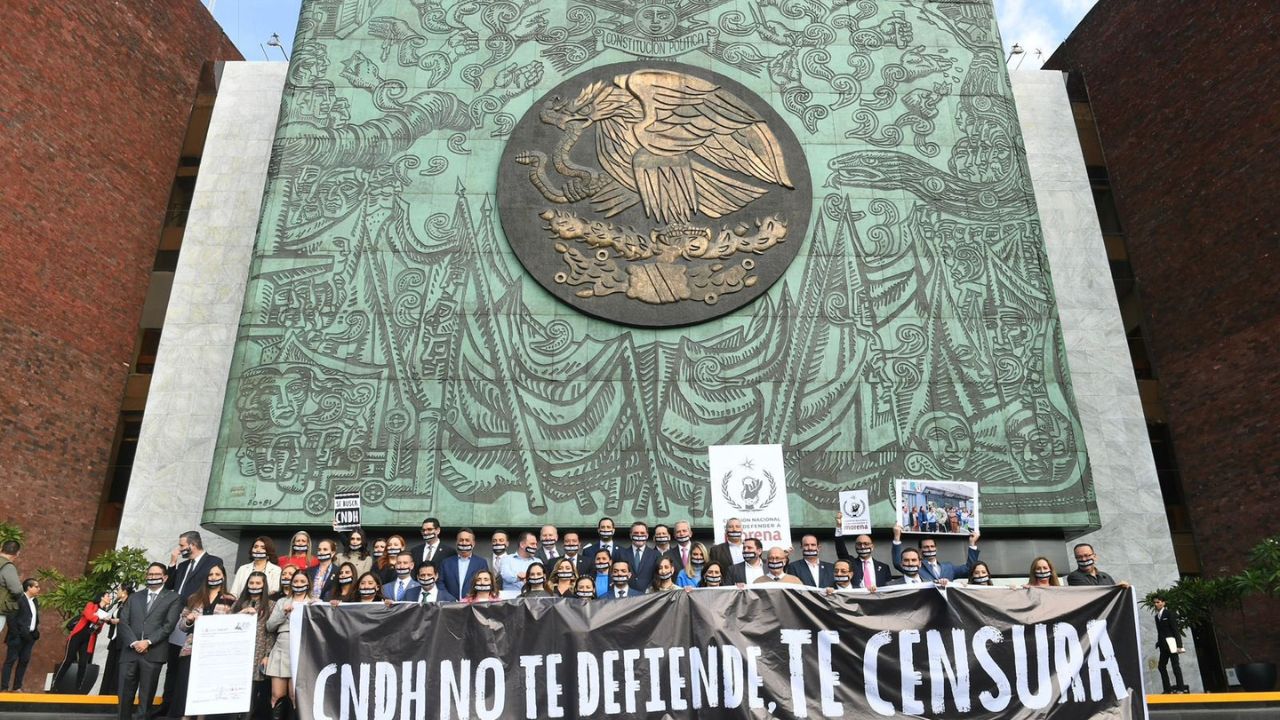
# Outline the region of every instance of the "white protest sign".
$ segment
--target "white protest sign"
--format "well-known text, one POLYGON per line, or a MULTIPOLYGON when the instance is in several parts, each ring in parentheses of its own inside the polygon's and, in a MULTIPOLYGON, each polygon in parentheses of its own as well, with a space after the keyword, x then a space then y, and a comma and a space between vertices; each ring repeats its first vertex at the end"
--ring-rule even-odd
POLYGON ((712 509, 716 543, 724 542, 724 523, 731 518, 741 519, 745 538, 758 537, 766 549, 776 546, 789 548, 792 544, 782 446, 776 445, 747 445, 713 446, 708 448, 711 483, 712 509))
POLYGON ((903 479, 894 481, 895 503, 897 510, 897 521, 906 533, 967 535, 979 531, 978 484, 972 482, 903 479))
POLYGON ((867 490, 849 490, 839 492, 839 504, 841 520, 842 535, 848 536, 860 534, 866 534, 871 532, 870 506, 867 490))
POLYGON ((361 508, 360 493, 355 491, 335 492, 334 499, 334 517, 333 530, 343 532, 355 530, 361 528, 360 514, 361 508))
POLYGON ((190 677, 199 680, 189 683, 184 714, 191 716, 248 712, 250 708, 253 680, 257 616, 244 614, 205 615, 196 620, 190 662, 190 677))

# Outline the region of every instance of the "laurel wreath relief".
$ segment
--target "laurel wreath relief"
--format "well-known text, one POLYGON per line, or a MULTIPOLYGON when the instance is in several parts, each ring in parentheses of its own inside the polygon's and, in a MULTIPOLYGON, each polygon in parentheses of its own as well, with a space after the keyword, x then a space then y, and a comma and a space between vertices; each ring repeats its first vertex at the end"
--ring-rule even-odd
POLYGON ((759 505, 744 505, 737 502, 729 490, 729 483, 733 475, 733 470, 726 472, 722 479, 721 486, 722 495, 732 508, 739 510, 755 510, 770 505, 776 497, 777 489, 777 484, 774 478, 770 472, 766 470, 761 471, 763 475, 769 484, 769 493, 767 498, 759 505))

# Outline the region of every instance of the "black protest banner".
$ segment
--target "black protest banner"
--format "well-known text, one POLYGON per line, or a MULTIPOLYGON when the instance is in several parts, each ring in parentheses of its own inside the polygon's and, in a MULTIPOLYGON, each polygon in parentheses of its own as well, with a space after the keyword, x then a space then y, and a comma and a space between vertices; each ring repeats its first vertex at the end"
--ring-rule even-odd
POLYGON ((535 598, 482 604, 309 606, 302 622, 301 651, 295 674, 299 716, 316 720, 531 720, 535 718, 850 717, 1010 718, 1143 718, 1145 710, 1133 591, 1121 588, 929 589, 873 594, 824 593, 787 588, 678 591, 618 600, 535 598))

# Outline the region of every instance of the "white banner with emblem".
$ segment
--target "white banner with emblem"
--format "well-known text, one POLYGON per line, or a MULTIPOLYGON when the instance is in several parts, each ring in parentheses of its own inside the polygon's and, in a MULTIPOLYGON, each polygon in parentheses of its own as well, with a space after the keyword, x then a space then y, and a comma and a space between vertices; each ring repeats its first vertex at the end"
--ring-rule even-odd
POLYGON ((724 524, 731 518, 741 519, 745 538, 758 537, 766 550, 777 545, 789 549, 792 543, 782 445, 769 445, 738 445, 712 446, 708 448, 711 483, 712 509, 716 543, 724 542, 724 524))

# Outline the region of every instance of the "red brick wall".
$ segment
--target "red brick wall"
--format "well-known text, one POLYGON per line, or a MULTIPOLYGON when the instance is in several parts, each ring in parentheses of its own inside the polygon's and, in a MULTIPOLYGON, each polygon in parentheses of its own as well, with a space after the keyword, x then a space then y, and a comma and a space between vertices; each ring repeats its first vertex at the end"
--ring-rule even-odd
MULTIPOLYGON (((207 60, 242 58, 198 0, 132 0, 120 3, 0 2, 6 69, 0 73, 0 483, 0 519, 20 524, 27 532, 27 544, 17 563, 24 577, 45 566, 76 574, 83 570, 104 484, 115 425, 168 197, 202 65, 207 60)), ((26 685, 36 689, 61 656, 63 632, 49 612, 26 685)))
MULTIPOLYGON (((1208 575, 1242 570, 1247 548, 1280 531, 1280 410, 1280 289, 1280 139, 1280 75, 1275 69, 1280 7, 1274 0, 1236 0, 1212 3, 1177 0, 1102 0, 1051 60, 1048 67, 1081 71, 1089 94, 1147 316, 1145 326, 1170 423, 1198 549, 1208 575)), ((1246 647, 1272 659, 1280 637, 1274 622, 1252 622, 1246 647)), ((1229 663, 1240 655, 1227 645, 1223 648, 1229 663)))

